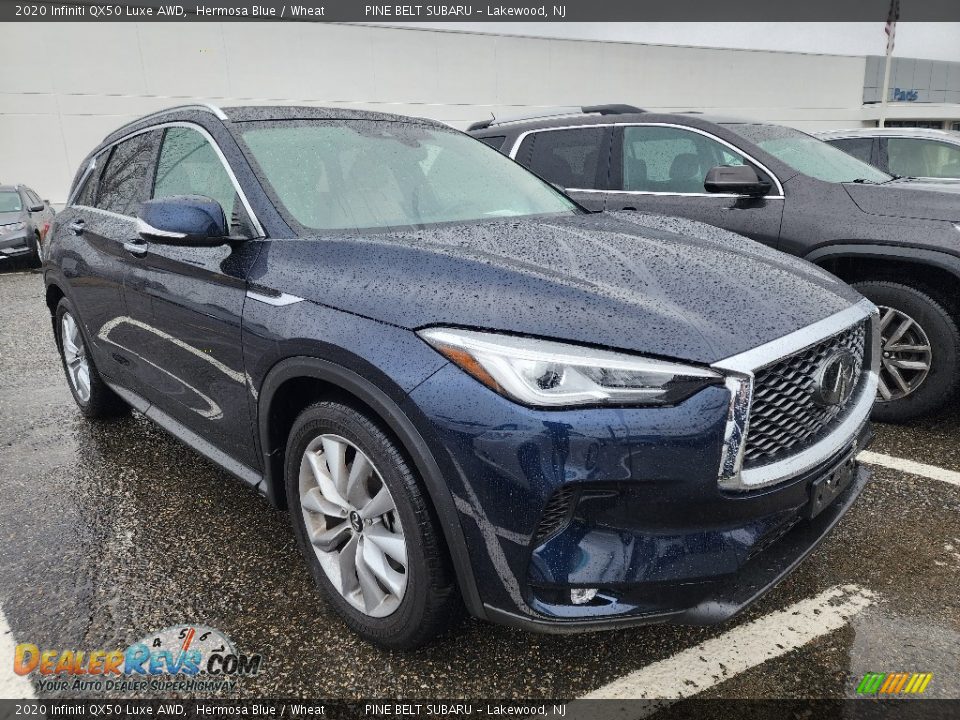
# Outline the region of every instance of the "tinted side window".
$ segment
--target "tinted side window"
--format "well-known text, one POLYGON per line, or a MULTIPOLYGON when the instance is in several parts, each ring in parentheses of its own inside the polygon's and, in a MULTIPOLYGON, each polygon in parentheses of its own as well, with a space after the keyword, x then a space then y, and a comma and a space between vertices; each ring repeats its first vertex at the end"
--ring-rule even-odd
POLYGON ((635 191, 677 193, 704 193, 704 180, 708 171, 717 165, 742 165, 746 162, 742 156, 724 145, 704 135, 680 128, 654 126, 624 127, 622 155, 623 177, 623 190, 635 191))
POLYGON ((887 142, 888 165, 890 172, 897 175, 923 177, 938 177, 945 178, 960 177, 960 147, 946 143, 930 140, 890 137, 887 142))
POLYGON ((125 215, 136 215, 139 205, 147 196, 146 186, 154 150, 155 132, 147 132, 120 143, 114 147, 100 177, 96 206, 101 209, 125 215))
POLYGON ((233 183, 216 151, 205 137, 193 129, 174 127, 165 131, 159 156, 152 194, 153 199, 182 195, 202 195, 216 200, 222 207, 233 232, 249 235, 249 222, 233 183))
POLYGON ((29 188, 25 188, 25 192, 30 206, 41 205, 43 204, 42 200, 31 190, 29 188))
POLYGON ((492 136, 477 138, 482 142, 497 150, 501 150, 506 137, 507 136, 492 136))
POLYGON ((605 145, 605 128, 584 128, 578 129, 543 131, 532 133, 523 140, 516 159, 547 180, 565 188, 595 189, 602 186, 599 173, 606 173, 606 158, 601 159, 601 150, 605 145))
POLYGON ((96 190, 98 182, 100 168, 96 167, 89 172, 83 180, 81 186, 76 195, 73 204, 91 207, 95 207, 96 195, 96 190))
POLYGON ((872 150, 873 144, 873 138, 843 138, 839 139, 829 140, 828 142, 849 154, 865 162, 871 163, 872 150))

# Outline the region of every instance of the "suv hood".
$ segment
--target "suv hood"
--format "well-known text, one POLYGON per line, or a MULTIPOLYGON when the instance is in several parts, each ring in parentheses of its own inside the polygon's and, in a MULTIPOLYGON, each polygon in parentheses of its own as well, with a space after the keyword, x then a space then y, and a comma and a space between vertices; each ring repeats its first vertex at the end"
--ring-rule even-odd
POLYGON ((951 221, 960 220, 960 183, 939 183, 914 180, 900 180, 881 185, 845 183, 843 186, 856 205, 864 212, 875 215, 891 217, 951 221))
MULTIPOLYGON (((534 335, 704 363, 714 362, 773 340, 849 307, 862 297, 833 276, 805 261, 768 249, 741 236, 689 220, 625 213, 584 215, 478 223, 405 231, 288 241, 299 244, 298 251, 284 253, 296 266, 276 267, 275 287, 312 301, 410 329, 433 325, 452 325, 534 335)), ((267 252, 267 275, 260 281, 271 283, 274 266, 270 257, 277 244, 267 252)))

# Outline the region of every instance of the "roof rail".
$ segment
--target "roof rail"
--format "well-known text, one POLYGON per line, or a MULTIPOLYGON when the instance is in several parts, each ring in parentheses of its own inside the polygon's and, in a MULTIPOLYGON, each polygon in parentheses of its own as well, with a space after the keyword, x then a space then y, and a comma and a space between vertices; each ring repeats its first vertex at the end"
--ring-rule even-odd
POLYGON ((499 118, 491 114, 491 119, 475 122, 467 127, 468 132, 505 124, 528 120, 582 114, 593 114, 608 115, 647 112, 642 109, 631 105, 621 104, 603 104, 599 105, 584 106, 564 108, 546 113, 538 112, 499 118))
POLYGON ((221 120, 227 120, 228 116, 217 106, 209 103, 195 103, 176 106, 160 110, 135 119, 120 126, 106 135, 105 138, 109 137, 113 135, 127 127, 151 118, 174 112, 193 109, 211 113, 221 120))
POLYGON ((590 114, 595 113, 603 115, 642 113, 647 111, 631 105, 623 104, 600 104, 602 105, 585 106, 581 108, 582 112, 586 114, 590 114))

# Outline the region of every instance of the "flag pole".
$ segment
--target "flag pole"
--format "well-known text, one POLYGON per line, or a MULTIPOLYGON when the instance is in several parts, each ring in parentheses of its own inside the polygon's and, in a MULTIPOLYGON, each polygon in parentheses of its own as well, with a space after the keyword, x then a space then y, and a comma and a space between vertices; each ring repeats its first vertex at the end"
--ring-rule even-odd
POLYGON ((879 119, 879 127, 884 129, 886 120, 889 92, 889 85, 891 65, 892 49, 892 43, 888 43, 887 46, 883 86, 882 90, 880 116, 879 119))
POLYGON ((885 27, 885 34, 887 35, 885 67, 881 101, 880 115, 878 124, 880 128, 885 127, 889 95, 889 84, 892 54, 894 46, 896 27, 900 12, 900 0, 891 0, 887 21, 885 27))

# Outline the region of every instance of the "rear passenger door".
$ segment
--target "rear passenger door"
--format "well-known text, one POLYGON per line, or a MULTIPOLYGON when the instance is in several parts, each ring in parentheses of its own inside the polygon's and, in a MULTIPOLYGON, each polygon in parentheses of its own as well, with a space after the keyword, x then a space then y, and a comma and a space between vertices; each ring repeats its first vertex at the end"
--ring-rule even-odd
POLYGON ((522 136, 513 158, 550 182, 560 187, 589 210, 601 212, 604 208, 604 191, 609 187, 609 172, 610 142, 612 131, 610 126, 590 126, 584 127, 539 130, 522 136))
POLYGON ((867 163, 879 168, 884 169, 881 163, 879 153, 879 142, 876 138, 870 137, 852 137, 850 138, 840 138, 827 140, 828 143, 853 156, 867 163))
POLYGON ((131 332, 122 291, 123 281, 131 255, 124 245, 136 235, 136 215, 139 204, 147 197, 147 186, 156 146, 157 132, 144 132, 119 142, 96 156, 74 199, 58 218, 57 227, 62 255, 58 262, 70 286, 71 294, 99 370, 107 377, 120 380, 125 386, 132 383, 139 357, 136 349, 137 335, 131 332))
POLYGON ((615 127, 611 157, 611 191, 606 194, 606 210, 633 210, 689 218, 727 229, 774 247, 778 244, 783 208, 782 188, 772 174, 735 147, 703 131, 671 125, 630 125, 615 127), (771 189, 764 198, 705 192, 704 179, 711 168, 722 165, 734 166, 751 165, 761 179, 770 181, 771 189))
POLYGON ((247 385, 241 345, 241 321, 247 286, 246 275, 260 251, 259 235, 213 138, 199 126, 176 126, 164 128, 148 194, 152 198, 199 194, 220 202, 230 226, 230 233, 236 240, 218 247, 192 247, 140 242, 137 257, 130 263, 124 286, 129 312, 141 338, 139 346, 145 364, 140 374, 146 398, 162 411, 250 469, 258 466, 247 398, 247 385))

